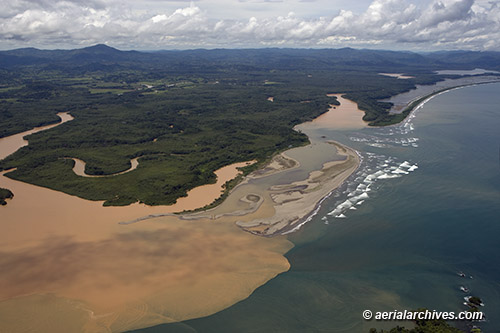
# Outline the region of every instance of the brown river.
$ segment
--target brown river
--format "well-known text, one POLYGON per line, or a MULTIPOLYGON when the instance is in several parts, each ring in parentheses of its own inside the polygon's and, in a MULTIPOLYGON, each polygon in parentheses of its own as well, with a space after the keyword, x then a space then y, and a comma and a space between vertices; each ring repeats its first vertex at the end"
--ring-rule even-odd
MULTIPOLYGON (((244 163, 230 165, 216 171, 217 183, 196 188, 174 205, 153 207, 137 204, 124 207, 103 207, 101 202, 89 201, 63 193, 13 180, 0 173, 0 186, 11 190, 15 196, 0 211, 0 313, 2 317, 0 332, 116 332, 205 316, 219 311, 247 297, 258 287, 290 267, 284 255, 293 245, 283 236, 268 238, 256 236, 242 230, 234 222, 249 221, 273 215, 275 210, 267 188, 278 182, 302 180, 325 163, 338 159, 335 147, 327 143, 312 141, 312 145, 291 149, 286 154, 299 163, 292 171, 284 170, 265 177, 250 178, 236 188, 221 205, 207 212, 193 214, 194 219, 180 219, 175 216, 165 216, 128 224, 118 223, 136 219, 149 215, 169 213, 201 207, 211 202, 221 194, 222 184, 236 176, 244 163), (244 198, 262 198, 258 206, 244 198)), ((60 123, 0 139, 0 158, 4 158, 28 143, 23 137, 38 131, 51 129, 73 119, 68 113, 60 113, 60 123)), ((346 101, 340 100, 342 105, 329 111, 342 112, 337 119, 348 118, 352 120, 337 126, 365 126, 361 119, 362 113, 346 101)), ((336 127, 325 115, 310 123, 303 124, 301 129, 308 135, 317 127, 336 127)), ((135 168, 126 172, 137 172, 140 168, 140 159, 135 168)))

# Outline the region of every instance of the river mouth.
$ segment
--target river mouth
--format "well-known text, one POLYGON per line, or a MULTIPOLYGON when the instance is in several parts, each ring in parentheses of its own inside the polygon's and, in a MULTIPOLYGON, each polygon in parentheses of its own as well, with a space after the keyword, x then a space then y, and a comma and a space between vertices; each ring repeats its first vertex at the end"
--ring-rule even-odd
MULTIPOLYGON (((342 163, 347 156, 338 153, 339 146, 333 145, 320 138, 315 129, 308 129, 304 129, 311 138, 312 144, 287 151, 276 172, 249 178, 234 189, 223 203, 212 210, 178 216, 171 213, 179 211, 181 206, 148 206, 137 204, 124 207, 103 207, 101 202, 92 202, 59 192, 6 178, 5 171, 0 174, 0 186, 10 188, 15 194, 15 199, 2 209, 0 253, 0 269, 6 273, 0 284, 0 312, 7 313, 12 320, 1 322, 2 329, 13 331, 37 327, 43 331, 60 332, 77 331, 90 332, 127 330, 210 315, 248 297, 255 289, 290 267, 285 255, 293 245, 285 236, 259 237, 244 231, 236 225, 237 221, 245 223, 273 216, 277 209, 269 190, 272 186, 288 184, 306 179, 330 162, 342 163), (62 313, 66 319, 52 319, 54 315, 62 313), (118 223, 139 218, 139 223, 118 223), (168 216, 140 219, 161 214, 168 216)), ((217 179, 233 178, 244 164, 224 167, 217 179)), ((201 207, 199 200, 195 207, 184 205, 181 210, 201 207)), ((215 193, 220 196, 220 184, 216 184, 215 193)), ((315 204, 314 199, 307 208, 312 212, 315 204)), ((199 197, 208 198, 205 192, 199 197)))

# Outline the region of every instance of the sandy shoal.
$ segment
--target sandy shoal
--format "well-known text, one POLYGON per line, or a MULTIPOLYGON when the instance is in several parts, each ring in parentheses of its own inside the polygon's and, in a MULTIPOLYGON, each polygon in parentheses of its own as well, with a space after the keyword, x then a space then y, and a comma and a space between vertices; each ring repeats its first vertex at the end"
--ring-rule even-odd
POLYGON ((302 181, 296 181, 288 184, 276 185, 271 187, 268 192, 274 208, 274 215, 250 220, 238 220, 237 225, 252 233, 262 235, 273 235, 282 233, 293 229, 302 223, 307 217, 317 206, 320 201, 332 191, 339 186, 358 168, 360 161, 357 152, 347 147, 336 142, 329 142, 336 147, 339 155, 344 156, 345 160, 328 162, 323 165, 321 170, 312 171, 307 179, 302 181))

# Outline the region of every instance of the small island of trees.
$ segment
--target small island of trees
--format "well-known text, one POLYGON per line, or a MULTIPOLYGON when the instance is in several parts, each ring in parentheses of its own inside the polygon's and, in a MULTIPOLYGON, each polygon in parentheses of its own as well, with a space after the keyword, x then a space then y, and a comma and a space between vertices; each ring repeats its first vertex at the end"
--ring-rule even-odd
POLYGON ((4 188, 0 188, 0 205, 6 205, 7 203, 5 199, 12 199, 14 195, 13 194, 10 190, 4 188))

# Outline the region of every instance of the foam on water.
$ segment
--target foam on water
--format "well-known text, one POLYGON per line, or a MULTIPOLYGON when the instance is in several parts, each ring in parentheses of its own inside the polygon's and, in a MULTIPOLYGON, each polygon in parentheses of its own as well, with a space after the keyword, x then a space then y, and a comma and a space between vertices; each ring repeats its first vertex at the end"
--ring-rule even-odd
MULTIPOLYGON (((321 219, 328 225, 328 217, 343 218, 347 218, 350 211, 357 210, 356 206, 361 206, 366 200, 370 198, 369 192, 378 188, 377 182, 381 182, 388 181, 408 175, 418 169, 418 164, 409 160, 399 161, 393 157, 381 154, 370 152, 361 153, 362 159, 362 163, 360 167, 354 175, 350 177, 346 183, 334 193, 332 197, 336 199, 333 208, 321 219)), ((417 112, 427 101, 427 100, 419 105, 407 118, 403 123, 392 126, 357 132, 349 136, 349 139, 354 142, 363 143, 368 146, 383 149, 396 147, 417 148, 419 139, 411 135, 415 128, 413 121, 417 112)))
MULTIPOLYGON (((315 210, 302 222, 291 230, 284 233, 287 234, 295 231, 299 229, 306 223, 310 221, 319 211, 324 200, 330 197, 334 199, 334 208, 327 213, 321 219, 325 224, 329 223, 328 217, 343 218, 348 218, 347 212, 357 210, 356 206, 361 206, 369 197, 368 193, 378 188, 376 184, 378 182, 390 181, 408 175, 418 169, 418 164, 410 161, 399 161, 393 157, 382 154, 367 151, 362 153, 358 152, 361 162, 360 166, 356 172, 340 187, 321 200, 315 210)), ((427 99, 414 109, 412 113, 402 123, 395 125, 381 128, 369 129, 353 133, 348 137, 350 141, 355 142, 362 143, 369 147, 374 147, 381 150, 389 148, 402 147, 411 149, 418 148, 418 144, 419 138, 411 135, 415 128, 413 121, 417 113, 421 108, 429 99, 427 99)))
POLYGON ((337 198, 334 208, 325 215, 322 219, 326 224, 328 221, 327 216, 338 218, 347 218, 349 212, 358 209, 354 206, 360 206, 370 197, 368 193, 377 189, 376 183, 380 181, 385 181, 407 175, 414 171, 418 168, 417 164, 406 161, 401 162, 392 157, 367 152, 362 154, 364 158, 362 164, 356 173, 339 189, 337 194, 332 197, 337 198))

